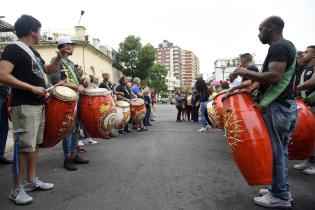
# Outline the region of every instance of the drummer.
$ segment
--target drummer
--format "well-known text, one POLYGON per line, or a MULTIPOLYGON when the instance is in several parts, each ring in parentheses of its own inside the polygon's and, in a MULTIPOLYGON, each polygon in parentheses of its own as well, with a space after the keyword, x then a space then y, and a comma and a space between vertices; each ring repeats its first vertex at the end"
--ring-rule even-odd
MULTIPOLYGON (((240 67, 245 68, 248 70, 255 72, 259 72, 258 68, 252 63, 253 59, 253 57, 252 55, 248 53, 243 53, 245 54, 241 54, 239 60, 240 58, 240 67)), ((248 77, 247 78, 246 76, 242 78, 240 84, 237 85, 230 88, 229 92, 231 92, 238 89, 244 89, 250 87, 251 91, 252 89, 256 89, 258 87, 258 83, 253 81, 248 77)), ((229 75, 229 78, 232 83, 233 84, 235 80, 239 79, 238 78, 238 75, 233 72, 229 75)))
MULTIPOLYGON (((80 80, 76 72, 75 65, 68 57, 73 54, 73 43, 69 37, 60 37, 57 41, 58 45, 58 49, 64 49, 66 52, 66 56, 61 60, 60 65, 56 67, 50 78, 53 85, 62 85, 70 88, 79 93, 83 93, 85 89, 80 83, 80 80)), ((79 124, 80 126, 79 117, 79 105, 77 111, 74 128, 64 138, 62 142, 63 147, 64 159, 64 168, 71 171, 77 170, 76 164, 87 164, 90 162, 84 159, 77 155, 76 149, 77 147, 77 143, 79 135, 79 124)))
POLYGON ((41 23, 33 17, 28 15, 23 15, 14 23, 15 31, 19 41, 7 46, 1 56, 0 67, 0 82, 11 87, 12 92, 11 111, 10 113, 13 126, 14 138, 15 143, 14 148, 14 152, 13 175, 14 185, 9 197, 15 204, 24 205, 32 202, 33 198, 26 193, 35 190, 49 190, 53 188, 54 184, 43 182, 36 177, 36 169, 38 157, 39 146, 42 142, 43 138, 45 118, 45 97, 47 93, 46 89, 49 84, 48 80, 45 74, 50 74, 59 65, 61 60, 66 54, 64 49, 59 49, 55 60, 50 65, 46 65, 38 52, 31 47, 40 41, 40 35, 41 23), (22 185, 22 179, 24 170, 27 174, 26 179, 26 184, 22 185))
POLYGON ((262 189, 258 192, 263 196, 254 198, 255 204, 269 208, 290 208, 292 199, 289 189, 288 178, 288 145, 290 141, 290 137, 296 125, 297 119, 297 107, 293 92, 294 84, 295 63, 296 51, 294 45, 289 41, 283 38, 282 34, 284 26, 284 22, 279 16, 270 16, 259 25, 259 38, 262 43, 270 45, 265 61, 262 68, 262 73, 254 72, 244 68, 240 67, 235 70, 235 74, 249 78, 260 83, 259 91, 261 94, 260 105, 265 122, 270 134, 272 144, 273 156, 273 167, 272 184, 269 189, 262 189))
MULTIPOLYGON (((138 77, 134 77, 136 78, 133 78, 133 82, 134 84, 131 89, 131 92, 139 98, 143 98, 144 96, 143 91, 141 89, 141 85, 140 87, 141 81, 142 80, 138 77)), ((148 129, 144 127, 144 122, 142 121, 138 123, 134 129, 137 129, 138 132, 143 131, 147 131, 148 129)))
MULTIPOLYGON (((122 93, 123 93, 123 95, 119 94, 117 95, 117 99, 119 100, 123 100, 129 103, 134 98, 131 94, 131 92, 129 88, 127 86, 128 79, 124 76, 123 76, 119 79, 118 83, 119 83, 117 87, 116 85, 115 91, 122 93)), ((126 133, 133 133, 129 130, 128 126, 128 122, 123 130, 121 130, 117 131, 121 134, 126 133)))
MULTIPOLYGON (((313 46, 308 46, 305 51, 303 56, 303 60, 306 66, 305 66, 303 71, 301 75, 300 83, 297 87, 297 92, 299 92, 303 100, 309 105, 312 112, 315 116, 315 45, 311 45, 313 46)), ((298 165, 295 165, 294 168, 298 170, 303 170, 303 173, 313 175, 315 175, 315 149, 314 147, 313 152, 313 153, 307 160, 302 163, 298 165)))

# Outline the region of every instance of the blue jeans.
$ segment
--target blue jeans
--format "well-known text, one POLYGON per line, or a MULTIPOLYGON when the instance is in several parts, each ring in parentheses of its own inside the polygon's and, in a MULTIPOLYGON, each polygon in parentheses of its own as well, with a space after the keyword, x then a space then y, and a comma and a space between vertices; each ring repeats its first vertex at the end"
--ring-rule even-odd
POLYGON ((208 125, 208 123, 205 117, 204 113, 206 112, 207 106, 208 101, 204 102, 201 102, 200 104, 199 111, 198 116, 199 114, 199 120, 200 124, 204 127, 208 125))
POLYGON ((146 127, 149 123, 150 124, 151 109, 150 105, 146 107, 146 113, 144 119, 144 124, 146 127))
POLYGON ((7 140, 8 130, 8 120, 6 114, 6 97, 2 95, 0 95, 0 159, 4 157, 5 148, 7 140))
POLYGON ((273 165, 272 184, 270 188, 271 193, 275 196, 285 200, 289 200, 289 194, 288 171, 288 145, 290 141, 290 137, 297 123, 297 106, 295 100, 287 100, 287 102, 290 107, 284 105, 276 102, 271 103, 265 110, 263 113, 263 116, 267 127, 268 127, 272 145, 273 159, 273 165))

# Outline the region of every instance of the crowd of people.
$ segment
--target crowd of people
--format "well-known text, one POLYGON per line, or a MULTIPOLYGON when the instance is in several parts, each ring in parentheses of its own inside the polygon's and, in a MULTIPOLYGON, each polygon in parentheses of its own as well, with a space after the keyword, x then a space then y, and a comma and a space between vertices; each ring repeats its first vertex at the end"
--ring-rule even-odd
MULTIPOLYGON (((231 73, 228 81, 221 81, 219 85, 207 85, 203 78, 198 78, 195 85, 187 95, 182 91, 177 91, 175 99, 178 112, 177 117, 177 121, 185 120, 191 109, 189 106, 195 107, 195 115, 198 109, 198 120, 202 128, 198 131, 203 132, 208 131, 212 125, 207 116, 206 108, 208 103, 219 93, 223 91, 230 92, 241 90, 251 91, 254 101, 261 112, 269 133, 271 139, 273 160, 272 182, 268 189, 259 189, 260 197, 254 197, 255 204, 269 208, 292 208, 293 197, 290 192, 288 178, 288 146, 290 141, 290 137, 294 130, 297 124, 298 115, 296 97, 300 97, 309 106, 314 116, 315 114, 315 46, 313 45, 306 47, 305 51, 297 51, 293 43, 283 38, 284 21, 279 16, 271 16, 263 21, 259 26, 259 38, 262 43, 270 46, 261 70, 259 71, 257 67, 253 64, 253 58, 249 53, 241 54, 240 58, 240 66, 231 73)), ((308 159, 298 165, 293 166, 296 170, 301 170, 306 174, 315 175, 315 148, 308 159)), ((196 117, 193 121, 197 121, 196 117)))
POLYGON ((102 88, 108 90, 114 99, 125 101, 129 103, 136 98, 143 98, 146 107, 144 120, 142 120, 131 129, 128 122, 125 127, 117 131, 113 128, 104 138, 106 139, 113 138, 130 133, 148 131, 147 126, 152 126, 151 122, 155 119, 153 113, 156 108, 157 96, 151 88, 141 86, 141 80, 137 77, 133 78, 122 76, 119 80, 117 85, 110 82, 110 75, 106 73, 102 74, 103 80, 99 85, 99 80, 95 77, 88 79, 83 76, 83 68, 71 61, 71 56, 74 52, 73 43, 69 37, 60 37, 57 41, 56 57, 52 58, 51 63, 47 65, 39 54, 32 46, 38 43, 40 39, 40 35, 41 23, 33 17, 28 15, 22 15, 16 22, 14 26, 16 34, 19 40, 7 46, 1 54, 0 69, 0 114, 1 120, 0 135, 0 164, 13 164, 13 187, 8 197, 16 204, 30 204, 34 199, 27 193, 36 190, 49 190, 54 188, 54 184, 44 182, 37 177, 36 172, 39 148, 43 141, 44 128, 45 124, 45 101, 49 96, 49 89, 58 86, 62 86, 73 89, 79 95, 73 128, 65 136, 62 141, 62 146, 64 159, 63 164, 64 168, 70 171, 76 171, 78 164, 87 164, 90 162, 77 154, 85 152, 84 144, 97 144, 98 142, 92 139, 80 120, 80 95, 85 93, 86 90, 92 88, 102 88), (5 148, 8 132, 8 116, 10 116, 12 122, 14 141, 14 154, 13 161, 4 157, 5 148), (7 104, 9 94, 11 98, 10 107, 10 113, 7 113, 7 104), (26 180, 23 185, 22 179, 25 171, 26 173, 26 180))
MULTIPOLYGON (((32 202, 33 198, 27 193, 36 190, 49 190, 53 188, 54 184, 41 181, 36 175, 39 147, 42 142, 45 122, 45 100, 48 95, 47 89, 51 86, 64 86, 70 88, 79 94, 85 93, 86 88, 104 88, 111 92, 113 97, 130 103, 136 98, 144 98, 146 109, 144 120, 135 125, 133 129, 139 132, 147 131, 147 126, 151 126, 156 100, 156 94, 147 87, 142 88, 140 77, 130 78, 123 76, 119 79, 118 85, 111 84, 109 74, 103 74, 103 81, 99 84, 98 78, 93 78, 89 81, 83 77, 83 68, 71 61, 70 56, 74 53, 71 38, 63 37, 58 40, 58 47, 55 58, 47 65, 38 52, 31 47, 40 41, 40 22, 32 16, 23 15, 15 23, 15 30, 19 40, 5 48, 1 56, 0 67, 0 94, 1 116, 0 164, 11 164, 12 162, 4 157, 4 151, 8 128, 6 106, 9 86, 11 90, 10 116, 12 121, 15 144, 13 162, 13 187, 8 197, 16 204, 27 204, 32 202), (22 185, 23 172, 26 171, 26 182, 22 185)), ((176 95, 177 121, 190 121, 199 122, 201 126, 200 132, 207 132, 213 125, 206 113, 208 102, 214 99, 215 95, 223 91, 234 91, 240 89, 256 90, 257 105, 260 109, 271 138, 273 161, 273 167, 272 182, 269 188, 259 190, 260 197, 254 197, 254 202, 258 205, 270 208, 291 208, 293 199, 289 189, 288 174, 288 145, 290 141, 290 137, 297 122, 297 105, 294 97, 299 96, 310 106, 315 115, 315 46, 311 45, 298 57, 293 43, 283 38, 282 33, 284 26, 284 22, 279 16, 272 16, 263 21, 259 26, 259 38, 262 43, 270 45, 264 64, 260 72, 252 63, 252 56, 247 53, 240 55, 240 65, 230 76, 230 81, 222 81, 219 86, 209 86, 202 78, 198 78, 193 88, 186 93, 179 90, 176 95)), ((83 145, 89 143, 94 144, 98 142, 92 139, 82 125, 79 114, 80 106, 78 106, 74 127, 65 137, 62 141, 64 160, 64 168, 72 171, 77 169, 77 164, 88 164, 89 162, 77 154, 86 151, 83 145), (81 131, 84 141, 78 141, 81 131)), ((308 174, 315 174, 315 151, 305 162, 294 167, 308 174)), ((132 132, 128 124, 117 134, 128 134, 132 132)), ((118 135, 112 130, 106 138, 114 138, 118 135)))

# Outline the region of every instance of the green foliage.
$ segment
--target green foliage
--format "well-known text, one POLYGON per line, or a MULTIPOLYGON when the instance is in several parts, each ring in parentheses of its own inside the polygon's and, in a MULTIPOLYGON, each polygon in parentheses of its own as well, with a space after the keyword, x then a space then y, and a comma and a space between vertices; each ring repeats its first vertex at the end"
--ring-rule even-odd
POLYGON ((156 93, 168 92, 167 91, 167 86, 165 82, 165 79, 167 75, 167 69, 163 66, 159 64, 153 64, 149 71, 149 75, 147 80, 146 81, 147 85, 150 87, 155 89, 156 93))
POLYGON ((124 64, 124 68, 123 73, 128 76, 137 77, 138 77, 142 80, 145 80, 149 75, 149 71, 150 67, 154 64, 156 50, 155 49, 151 44, 147 44, 143 46, 142 46, 140 37, 136 37, 133 35, 128 35, 130 36, 126 37, 124 41, 119 44, 119 47, 118 52, 120 55, 120 59, 124 64))

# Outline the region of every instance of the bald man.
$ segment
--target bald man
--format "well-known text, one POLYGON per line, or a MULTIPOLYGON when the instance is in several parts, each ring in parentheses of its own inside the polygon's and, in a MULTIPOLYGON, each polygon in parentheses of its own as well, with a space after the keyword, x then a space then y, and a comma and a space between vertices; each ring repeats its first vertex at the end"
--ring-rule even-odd
POLYGON ((283 38, 282 34, 284 26, 284 22, 279 16, 271 16, 266 19, 260 24, 258 37, 262 43, 270 46, 262 68, 262 73, 250 71, 244 68, 235 69, 235 73, 241 76, 249 78, 260 83, 259 91, 261 95, 260 104, 263 116, 271 138, 273 157, 273 166, 272 183, 269 189, 262 189, 258 192, 263 196, 254 198, 255 204, 268 208, 291 208, 292 197, 289 191, 288 176, 288 145, 290 140, 290 136, 295 128, 297 120, 297 107, 294 95, 294 82, 296 55, 296 51, 294 45, 289 41, 283 38))

